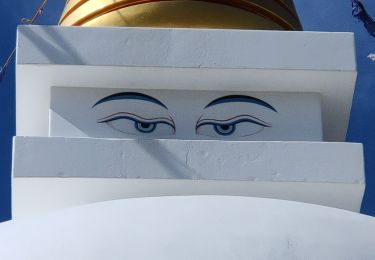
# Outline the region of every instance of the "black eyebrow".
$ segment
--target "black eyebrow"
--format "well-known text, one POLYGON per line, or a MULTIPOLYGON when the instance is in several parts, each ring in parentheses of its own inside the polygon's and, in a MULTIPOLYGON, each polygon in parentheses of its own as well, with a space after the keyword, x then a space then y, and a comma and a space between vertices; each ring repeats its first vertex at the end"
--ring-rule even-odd
POLYGON ((221 97, 214 100, 208 104, 205 108, 205 109, 209 107, 214 106, 219 104, 237 102, 243 102, 256 104, 267 108, 277 112, 277 111, 273 106, 266 102, 260 99, 254 97, 243 95, 230 95, 222 97, 221 97))
POLYGON ((167 109, 168 110, 167 106, 157 99, 148 95, 136 92, 120 92, 122 93, 117 93, 103 98, 93 105, 93 107, 105 102, 117 100, 130 99, 140 100, 150 102, 161 106, 167 109))

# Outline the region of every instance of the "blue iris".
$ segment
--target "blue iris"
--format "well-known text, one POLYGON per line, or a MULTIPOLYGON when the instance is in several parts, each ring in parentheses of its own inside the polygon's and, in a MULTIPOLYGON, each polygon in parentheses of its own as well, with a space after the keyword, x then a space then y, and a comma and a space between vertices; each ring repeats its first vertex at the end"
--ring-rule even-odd
POLYGON ((215 130, 219 135, 226 136, 232 135, 235 132, 236 128, 236 124, 214 124, 214 128, 215 130))
POLYGON ((135 121, 135 127, 139 132, 144 133, 153 133, 151 132, 155 131, 156 127, 156 123, 148 123, 135 121))

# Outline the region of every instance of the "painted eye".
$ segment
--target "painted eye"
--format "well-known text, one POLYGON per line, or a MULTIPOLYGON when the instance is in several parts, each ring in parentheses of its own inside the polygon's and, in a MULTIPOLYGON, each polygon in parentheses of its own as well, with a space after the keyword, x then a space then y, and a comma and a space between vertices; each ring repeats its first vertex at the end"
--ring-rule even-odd
POLYGON ((214 124, 214 129, 219 135, 226 136, 232 135, 235 131, 236 129, 236 125, 234 124, 223 124, 225 125, 214 124))
POLYGON ((210 119, 200 119, 197 124, 196 129, 197 134, 207 136, 218 138, 223 137, 234 137, 232 138, 250 136, 256 134, 260 132, 267 127, 271 127, 271 125, 255 117, 248 115, 241 115, 228 119, 224 120, 210 119))
POLYGON ((154 137, 174 135, 175 131, 175 126, 173 120, 170 118, 153 118, 149 119, 138 116, 134 114, 124 112, 120 112, 98 120, 98 123, 105 123, 113 129, 119 132, 132 135, 151 135, 154 137))
POLYGON ((146 133, 150 133, 154 131, 155 131, 157 125, 158 124, 154 123, 136 122, 138 121, 135 122, 135 127, 139 132, 146 133))

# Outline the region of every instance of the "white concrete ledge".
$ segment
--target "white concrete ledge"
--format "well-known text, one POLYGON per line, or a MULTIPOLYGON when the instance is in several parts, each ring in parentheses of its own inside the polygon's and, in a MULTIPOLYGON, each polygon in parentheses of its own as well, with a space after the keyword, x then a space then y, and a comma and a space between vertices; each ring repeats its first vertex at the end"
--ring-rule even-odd
POLYGON ((294 142, 234 142, 212 141, 150 140, 114 140, 108 139, 16 137, 14 143, 13 180, 13 212, 15 216, 24 215, 57 208, 113 199, 153 196, 180 195, 230 195, 264 197, 299 201, 358 211, 361 205, 365 184, 362 146, 358 144, 294 142))
POLYGON ((226 69, 261 69, 304 70, 333 71, 356 71, 355 53, 353 47, 354 41, 352 33, 295 32, 275 31, 224 30, 206 29, 175 29, 103 27, 67 27, 45 26, 20 26, 18 30, 18 49, 17 64, 72 65, 102 66, 147 67, 193 68, 226 69))
POLYGON ((335 143, 293 142, 204 141, 160 140, 70 138, 55 137, 49 138, 27 137, 15 137, 14 148, 14 177, 62 177, 85 178, 179 179, 237 181, 270 181, 303 182, 353 183, 364 184, 363 150, 361 144, 335 143))
POLYGON ((204 90, 271 92, 288 92, 321 93, 322 99, 325 141, 343 141, 345 137, 356 78, 356 65, 353 33, 280 32, 272 31, 216 30, 127 28, 93 28, 71 27, 22 26, 18 28, 17 59, 17 135, 40 136, 48 136, 48 110, 50 103, 50 86, 110 88, 204 90))

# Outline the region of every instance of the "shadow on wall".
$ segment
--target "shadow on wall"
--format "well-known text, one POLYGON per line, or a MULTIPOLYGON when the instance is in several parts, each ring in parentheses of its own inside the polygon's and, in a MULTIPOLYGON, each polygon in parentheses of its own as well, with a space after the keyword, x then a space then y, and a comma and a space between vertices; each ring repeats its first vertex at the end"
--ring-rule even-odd
POLYGON ((68 64, 81 65, 85 64, 85 63, 81 56, 77 53, 73 47, 66 42, 64 38, 53 30, 48 27, 39 27, 43 32, 44 37, 36 34, 29 30, 28 26, 19 27, 19 34, 27 38, 30 42, 34 43, 34 45, 43 55, 47 60, 53 63, 58 64, 68 64))

